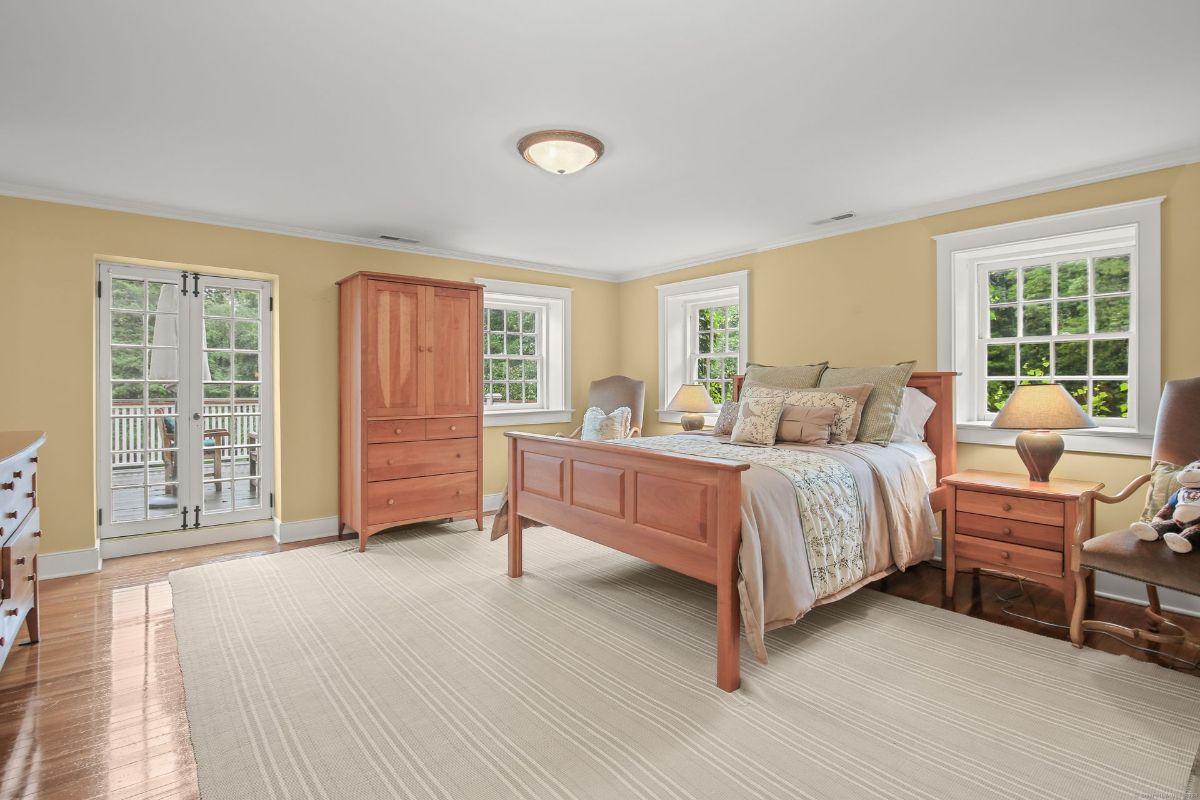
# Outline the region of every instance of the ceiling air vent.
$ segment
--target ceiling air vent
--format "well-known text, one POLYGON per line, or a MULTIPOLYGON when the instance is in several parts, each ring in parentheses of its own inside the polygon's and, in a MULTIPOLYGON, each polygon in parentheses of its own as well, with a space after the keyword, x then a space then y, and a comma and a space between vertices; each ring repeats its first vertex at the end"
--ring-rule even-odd
POLYGON ((385 241, 409 244, 418 244, 420 240, 387 234, 379 234, 378 238, 385 241))
POLYGON ((820 225, 847 220, 856 216, 854 212, 846 212, 827 218, 818 220, 810 223, 814 225, 820 225))

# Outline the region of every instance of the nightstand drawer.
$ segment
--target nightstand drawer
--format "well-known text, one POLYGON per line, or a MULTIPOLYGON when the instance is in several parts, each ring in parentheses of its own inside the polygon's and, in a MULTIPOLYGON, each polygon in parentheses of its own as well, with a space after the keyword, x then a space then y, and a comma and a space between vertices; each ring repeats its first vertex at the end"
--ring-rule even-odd
POLYGON ((961 566, 964 561, 1002 570, 1010 570, 1017 573, 1031 572, 1049 576, 1063 577, 1063 555, 1059 552, 1013 544, 1009 544, 972 536, 954 535, 954 556, 961 566))
POLYGON ((1064 536, 1062 528, 1005 518, 968 513, 958 513, 955 519, 956 533, 975 536, 1038 548, 1059 551, 1064 550, 1064 536))
POLYGON ((1064 522, 1064 510, 1061 502, 1036 499, 1000 494, 961 490, 956 493, 956 510, 960 513, 964 512, 1016 520, 1021 520, 1040 524, 1061 526, 1064 522))

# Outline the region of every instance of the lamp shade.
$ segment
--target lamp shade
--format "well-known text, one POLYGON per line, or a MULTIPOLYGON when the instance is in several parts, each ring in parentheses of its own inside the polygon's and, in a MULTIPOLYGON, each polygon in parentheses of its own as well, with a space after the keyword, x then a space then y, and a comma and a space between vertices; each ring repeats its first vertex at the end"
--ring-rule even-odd
POLYGON ((715 413, 717 410, 710 397, 705 387, 699 384, 683 384, 676 393, 670 402, 667 410, 672 411, 690 413, 715 413))
POLYGON ((1026 430, 1030 429, 1047 430, 1089 428, 1098 426, 1060 384, 1018 385, 990 425, 994 428, 1026 430))

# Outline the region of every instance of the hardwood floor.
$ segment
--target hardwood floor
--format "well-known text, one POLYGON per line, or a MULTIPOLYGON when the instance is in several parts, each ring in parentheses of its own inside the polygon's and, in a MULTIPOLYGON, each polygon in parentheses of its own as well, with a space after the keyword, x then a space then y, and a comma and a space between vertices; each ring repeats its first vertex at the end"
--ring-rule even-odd
MULTIPOLYGON (((168 573, 176 569, 214 561, 258 556, 328 540, 279 546, 267 538, 107 561, 102 573, 47 581, 42 584, 42 643, 14 650, 0 676, 0 799, 35 798, 82 800, 89 798, 197 798, 196 770, 189 741, 181 676, 177 659, 168 573)), ((1066 630, 1046 627, 1005 614, 997 597, 1017 593, 1015 582, 983 575, 977 591, 971 592, 971 574, 962 574, 958 610, 984 619, 1066 639, 1066 630)), ((887 579, 887 592, 932 605, 941 605, 942 570, 924 565, 887 579)), ((1065 625, 1065 615, 1056 593, 1042 587, 1027 584, 1028 596, 1011 604, 1011 611, 1065 625)), ((1098 598, 1096 616, 1126 624, 1140 624, 1141 607, 1098 598)), ((1088 644, 1105 650, 1150 659, 1110 638, 1092 634, 1088 644)), ((1182 618, 1181 622, 1192 632, 1200 632, 1200 619, 1182 618)))

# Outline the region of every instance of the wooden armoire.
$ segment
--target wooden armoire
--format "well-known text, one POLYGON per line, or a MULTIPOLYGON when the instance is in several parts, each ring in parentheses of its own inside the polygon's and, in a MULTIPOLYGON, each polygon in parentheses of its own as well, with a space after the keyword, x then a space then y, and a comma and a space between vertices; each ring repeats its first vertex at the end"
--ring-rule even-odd
POLYGON ((340 409, 339 536, 347 526, 358 533, 360 550, 365 550, 368 537, 382 530, 419 521, 473 517, 482 531, 482 285, 370 272, 358 272, 338 282, 340 295, 339 352, 340 409))

